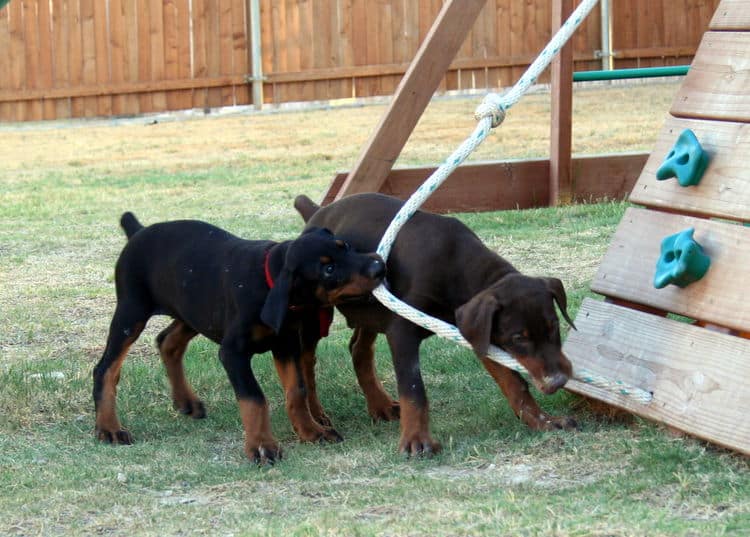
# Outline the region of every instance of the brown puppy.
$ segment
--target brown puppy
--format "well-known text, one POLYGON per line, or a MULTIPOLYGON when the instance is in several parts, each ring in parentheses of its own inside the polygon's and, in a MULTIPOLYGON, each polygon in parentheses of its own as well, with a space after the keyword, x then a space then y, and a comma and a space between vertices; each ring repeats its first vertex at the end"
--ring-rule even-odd
MULTIPOLYGON (((571 374, 571 365, 562 352, 555 301, 567 322, 573 325, 566 311, 566 295, 561 281, 555 278, 538 278, 522 275, 509 263, 486 247, 473 232, 456 219, 418 211, 399 232, 387 264, 387 284, 394 295, 427 314, 457 325, 508 400, 516 415, 531 428, 539 430, 576 428, 575 420, 567 417, 552 417, 541 410, 529 392, 527 383, 521 376, 486 357, 489 344, 495 344, 510 354, 528 370, 539 389, 550 395, 564 385, 571 374)), ((376 419, 401 419, 400 451, 412 454, 437 452, 441 445, 430 436, 428 402, 419 367, 420 342, 432 333, 392 313, 373 298, 340 305, 339 309, 354 329, 350 349, 358 381, 365 394, 370 415, 376 419), (390 347, 396 374, 400 404, 389 397, 376 376, 374 366, 374 342, 378 333, 384 333, 390 347)), ((325 226, 359 250, 372 251, 376 248, 386 228, 403 203, 395 198, 379 194, 361 194, 348 197, 322 208, 305 196, 297 196, 295 206, 309 226, 325 226)))
POLYGON ((125 213, 120 221, 128 239, 115 268, 117 303, 103 356, 93 371, 97 437, 104 442, 132 444, 131 434, 121 426, 116 412, 116 390, 126 352, 139 336, 151 316, 163 314, 175 320, 157 336, 157 344, 171 384, 174 405, 183 413, 199 419, 205 416, 204 406, 187 382, 182 365, 183 355, 190 340, 199 333, 219 344, 219 355, 236 395, 245 432, 245 453, 256 462, 274 462, 282 453, 271 432, 267 402, 251 368, 251 356, 271 350, 285 391, 287 413, 301 441, 341 440, 320 407, 308 407, 307 394, 316 400, 313 378, 306 378, 302 372, 314 369, 314 364, 301 365, 301 361, 314 360, 314 354, 303 355, 300 341, 310 333, 318 340, 327 327, 321 320, 335 303, 373 290, 385 276, 385 266, 379 255, 358 253, 326 229, 308 229, 296 239, 280 243, 262 240, 244 240, 207 223, 189 220, 165 222, 143 227, 131 213, 125 213))

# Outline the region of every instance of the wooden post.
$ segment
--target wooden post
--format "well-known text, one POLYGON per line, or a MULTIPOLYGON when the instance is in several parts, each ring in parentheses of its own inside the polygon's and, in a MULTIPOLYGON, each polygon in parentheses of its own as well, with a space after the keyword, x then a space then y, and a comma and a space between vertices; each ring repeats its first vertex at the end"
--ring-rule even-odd
MULTIPOLYGON (((551 66, 551 86, 552 90, 551 113, 550 160, 550 187, 549 206, 572 202, 572 169, 571 165, 572 115, 572 94, 573 50, 572 43, 570 40, 560 51, 551 66)), ((561 26, 573 10, 573 0, 553 0, 552 7, 552 33, 556 32, 561 26)))
POLYGON ((449 66, 467 36, 486 0, 448 0, 443 6, 437 18, 400 83, 390 105, 375 131, 363 149, 356 164, 337 193, 336 199, 358 192, 378 192, 449 66))

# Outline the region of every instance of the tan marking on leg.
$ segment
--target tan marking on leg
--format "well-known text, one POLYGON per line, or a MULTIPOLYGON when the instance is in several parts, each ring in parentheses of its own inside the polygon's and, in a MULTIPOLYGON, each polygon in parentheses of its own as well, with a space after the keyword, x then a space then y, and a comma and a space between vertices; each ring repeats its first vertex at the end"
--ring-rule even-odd
POLYGON ((315 368, 317 359, 313 351, 303 351, 300 358, 300 364, 307 395, 307 402, 309 410, 314 419, 321 425, 327 427, 332 426, 332 422, 325 412, 319 400, 317 393, 315 373, 315 368))
POLYGON ((376 373, 374 358, 374 342, 378 334, 357 329, 352 339, 351 352, 353 364, 358 382, 366 398, 368 412, 375 421, 381 420, 390 421, 399 419, 399 404, 390 397, 384 389, 376 373))
POLYGON ((180 321, 174 321, 168 329, 167 334, 159 345, 159 351, 165 367, 172 391, 172 396, 175 407, 183 413, 198 418, 205 418, 205 410, 203 404, 193 391, 185 376, 183 364, 183 359, 188 343, 197 334, 180 321))
POLYGON ((117 432, 122 430, 122 427, 117 416, 116 407, 116 403, 117 385, 119 381, 121 368, 132 342, 125 344, 123 349, 119 356, 112 363, 103 376, 101 396, 97 404, 95 425, 98 434, 101 440, 106 440, 102 435, 109 433, 113 442, 117 442, 117 432))
POLYGON ((398 451, 412 455, 424 454, 428 455, 440 452, 441 446, 439 442, 434 441, 431 437, 429 430, 429 409, 426 401, 423 407, 417 405, 406 397, 401 397, 400 401, 401 409, 401 436, 398 451))
POLYGON ((301 441, 315 441, 326 439, 333 441, 337 440, 338 434, 334 431, 325 429, 313 418, 308 405, 305 387, 301 377, 301 372, 292 360, 282 360, 275 357, 274 362, 285 393, 287 414, 294 429, 301 441))
POLYGON ((258 463, 271 462, 281 458, 281 451, 271 432, 270 423, 270 416, 267 403, 260 403, 251 400, 239 399, 238 404, 245 434, 244 450, 248 458, 258 463))
POLYGON ((534 430, 571 429, 576 427, 575 421, 567 417, 552 417, 540 408, 529 390, 526 382, 512 371, 488 358, 484 357, 481 362, 498 385, 505 396, 517 417, 530 428, 534 430))

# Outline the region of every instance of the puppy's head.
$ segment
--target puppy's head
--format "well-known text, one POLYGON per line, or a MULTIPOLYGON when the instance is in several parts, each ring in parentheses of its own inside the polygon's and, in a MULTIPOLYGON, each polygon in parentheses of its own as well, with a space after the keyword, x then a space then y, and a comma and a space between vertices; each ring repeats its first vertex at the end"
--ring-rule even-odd
POLYGON ((361 253, 354 250, 344 241, 336 238, 327 228, 310 228, 287 246, 282 269, 276 278, 273 287, 269 293, 261 313, 261 319, 278 333, 280 329, 288 309, 293 306, 301 307, 314 306, 333 306, 346 300, 362 296, 372 291, 382 282, 385 276, 385 264, 381 257, 373 253, 361 253))
POLYGON ((566 295, 561 281, 555 278, 537 278, 514 273, 504 277, 489 288, 477 294, 468 302, 456 310, 457 325, 463 336, 468 340, 479 357, 485 357, 491 343, 507 352, 528 370, 536 386, 545 393, 553 393, 565 384, 572 373, 572 366, 562 352, 558 320, 554 306, 556 302, 565 320, 575 328, 566 311, 567 303, 566 295))

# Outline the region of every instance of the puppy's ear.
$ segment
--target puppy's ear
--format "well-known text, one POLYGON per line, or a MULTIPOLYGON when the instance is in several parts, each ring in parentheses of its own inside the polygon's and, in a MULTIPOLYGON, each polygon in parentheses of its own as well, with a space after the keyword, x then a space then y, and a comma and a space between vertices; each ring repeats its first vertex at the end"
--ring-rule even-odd
POLYGON ((471 345, 477 356, 486 357, 489 347, 494 314, 499 310, 499 303, 496 298, 491 292, 485 291, 473 297, 470 301, 456 309, 455 313, 458 330, 471 345))
POLYGON ((273 287, 269 292, 260 314, 261 321, 268 326, 273 329, 276 334, 279 334, 287 313, 289 305, 289 298, 293 275, 290 270, 285 267, 276 279, 273 287))
POLYGON ((573 322, 570 318, 567 312, 567 299, 563 284, 558 278, 543 278, 547 287, 552 294, 564 318, 573 329, 577 330, 573 322))

